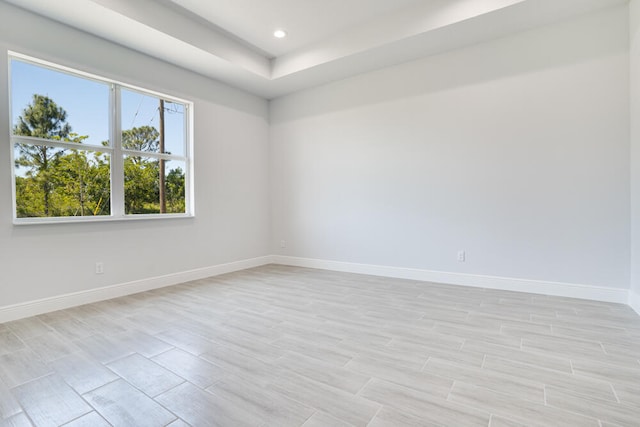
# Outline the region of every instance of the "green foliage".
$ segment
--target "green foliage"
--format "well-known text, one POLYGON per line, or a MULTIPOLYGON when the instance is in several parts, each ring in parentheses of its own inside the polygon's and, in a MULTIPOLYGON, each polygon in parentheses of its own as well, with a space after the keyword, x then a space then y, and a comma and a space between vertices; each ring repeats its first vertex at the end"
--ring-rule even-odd
MULTIPOLYGON (((78 162, 72 167, 67 156, 78 157, 78 153, 66 154, 66 150, 41 145, 17 144, 16 167, 26 168, 26 174, 16 182, 17 202, 17 216, 58 216, 77 215, 77 207, 79 203, 80 213, 84 211, 85 203, 90 202, 84 195, 84 191, 68 193, 61 184, 70 179, 66 176, 74 169, 82 168, 78 162), (74 195, 77 199, 78 203, 74 203, 74 195)), ((13 130, 14 134, 24 136, 82 144, 87 137, 73 133, 70 124, 66 122, 67 112, 50 98, 39 94, 34 94, 30 105, 25 108, 13 130)), ((86 186, 84 178, 86 174, 76 173, 80 180, 78 185, 84 188, 86 186)), ((86 164, 86 153, 82 152, 84 156, 86 164)))
MULTIPOLYGON (((124 161, 125 177, 125 214, 145 214, 160 213, 159 194, 159 162, 155 159, 127 157, 124 161)), ((179 166, 174 169, 170 169, 165 179, 167 213, 185 213, 185 173, 179 166)))
POLYGON ((160 213, 159 198, 159 191, 158 187, 159 173, 158 161, 137 157, 128 157, 124 159, 125 191, 125 213, 130 214, 139 214, 160 213))
POLYGON ((136 127, 122 132, 122 146, 126 149, 144 152, 158 152, 159 144, 159 134, 158 130, 150 126, 142 126, 140 127, 136 127))
POLYGON ((175 169, 170 170, 166 178, 167 200, 167 213, 185 213, 185 175, 183 171, 179 166, 175 169))
POLYGON ((167 175, 167 179, 165 184, 167 189, 167 213, 186 213, 186 207, 185 178, 184 171, 179 167, 171 169, 167 175))
POLYGON ((22 115, 18 118, 18 122, 14 128, 14 134, 19 135, 50 139, 65 140, 72 130, 70 125, 66 122, 67 114, 65 110, 57 105, 51 98, 37 94, 33 94, 32 103, 25 108, 22 115))
POLYGON ((25 176, 16 176, 16 187, 17 217, 42 217, 110 215, 110 169, 109 158, 107 154, 77 150, 58 150, 55 163, 50 163, 46 170, 37 171, 33 168, 27 170, 25 176), (44 197, 45 187, 49 193, 44 197))
POLYGON ((35 179, 16 176, 15 182, 16 188, 16 202, 17 200, 16 211, 17 217, 21 218, 28 217, 44 216, 44 207, 42 193, 42 184, 35 179))
MULTIPOLYGON (((159 186, 160 162, 156 159, 137 156, 129 156, 124 159, 125 183, 125 214, 141 214, 160 213, 160 195, 159 186)), ((153 127, 147 126, 140 126, 122 132, 122 146, 126 149, 142 152, 159 152, 159 131, 153 127)), ((167 209, 167 213, 185 213, 184 191, 185 183, 185 175, 180 167, 169 171, 165 181, 167 209)))
POLYGON ((110 211, 110 171, 109 156, 101 153, 95 153, 84 151, 74 150, 61 158, 54 179, 56 202, 59 210, 55 216, 73 216, 108 215, 110 211))
MULTIPOLYGON (((93 151, 64 149, 40 145, 16 144, 16 212, 18 217, 44 217, 110 215, 110 155, 93 151)), ((67 113, 50 98, 35 94, 30 105, 24 109, 14 128, 14 134, 81 144, 89 137, 75 134, 67 120, 67 113)), ((124 159, 125 197, 125 214, 160 213, 159 192, 159 160, 138 156, 129 156, 124 159)), ((122 131, 123 148, 143 152, 159 152, 159 133, 154 127, 144 126, 122 131)), ((168 171, 165 184, 168 213, 185 213, 185 175, 180 167, 168 171)), ((107 147, 109 142, 102 142, 107 147)))

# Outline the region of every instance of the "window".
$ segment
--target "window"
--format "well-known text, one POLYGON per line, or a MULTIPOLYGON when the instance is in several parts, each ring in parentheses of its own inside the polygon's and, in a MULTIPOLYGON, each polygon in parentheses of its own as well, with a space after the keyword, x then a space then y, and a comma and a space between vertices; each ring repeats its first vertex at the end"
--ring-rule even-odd
POLYGON ((190 134, 192 103, 12 53, 10 57, 12 129, 11 136, 14 188, 14 222, 21 223, 136 218, 181 217, 192 215, 191 176, 192 172, 190 134))

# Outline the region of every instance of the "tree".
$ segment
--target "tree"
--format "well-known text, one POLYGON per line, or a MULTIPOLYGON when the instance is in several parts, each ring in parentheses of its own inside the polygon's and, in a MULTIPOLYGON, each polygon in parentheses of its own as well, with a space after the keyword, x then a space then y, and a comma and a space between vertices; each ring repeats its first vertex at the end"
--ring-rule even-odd
MULTIPOLYGON (((103 215, 110 213, 110 177, 109 156, 102 153, 54 147, 35 144, 16 144, 17 150, 16 166, 28 169, 16 178, 16 213, 18 217, 51 216, 103 215)), ((67 112, 50 98, 42 95, 34 94, 31 103, 23 111, 14 128, 14 134, 24 136, 82 144, 88 137, 73 133, 71 126, 67 121, 67 112)))
POLYGON ((27 177, 15 176, 16 196, 16 214, 18 218, 38 216, 44 211, 44 208, 42 194, 42 189, 38 182, 32 178, 27 177))
POLYGON ((185 176, 184 171, 179 166, 174 169, 170 170, 167 176, 166 181, 167 202, 168 206, 168 212, 173 213, 185 213, 185 176))
MULTIPOLYGON (((146 159, 140 156, 130 156, 124 160, 125 176, 125 212, 130 213, 165 213, 167 200, 166 188, 169 184, 165 179, 165 160, 161 159, 157 160, 146 159)), ((164 153, 163 142, 163 115, 161 114, 161 128, 159 132, 155 127, 147 126, 136 127, 122 132, 122 145, 125 149, 143 152, 164 153)), ((174 175, 173 180, 174 192, 178 191, 179 182, 174 175)), ((163 112, 163 104, 161 100, 160 112, 163 112)), ((183 172, 180 173, 184 182, 183 172)), ((180 209, 179 205, 174 209, 180 209)))
POLYGON ((122 145, 124 149, 146 152, 158 152, 159 144, 159 132, 155 127, 147 126, 142 126, 140 127, 136 127, 122 132, 122 145))
MULTIPOLYGON (((146 159, 140 156, 127 156, 124 161, 125 187, 125 213, 130 214, 152 213, 157 212, 155 205, 159 199, 158 179, 159 161, 146 159)), ((142 126, 122 131, 122 148, 143 152, 157 152, 159 147, 159 132, 155 127, 147 126, 142 126)))
POLYGON ((146 160, 142 158, 126 157, 124 161, 125 195, 125 213, 130 214, 159 213, 159 201, 158 174, 159 166, 157 160, 146 160))
MULTIPOLYGON (((18 122, 14 128, 14 134, 19 135, 39 138, 77 142, 81 143, 82 140, 69 140, 72 128, 67 122, 67 114, 65 110, 57 105, 52 99, 44 95, 34 94, 31 103, 23 111, 22 115, 18 117, 18 122)), ((50 197, 52 192, 51 174, 63 152, 59 149, 42 145, 33 145, 19 144, 18 147, 20 156, 16 160, 16 166, 30 167, 29 174, 38 183, 42 192, 44 216, 49 216, 51 209, 50 197)))
POLYGON ((110 173, 109 156, 97 152, 91 153, 80 150, 74 150, 60 158, 53 179, 55 186, 53 196, 57 202, 53 206, 59 206, 59 211, 55 212, 56 216, 74 216, 99 215, 110 214, 110 173))

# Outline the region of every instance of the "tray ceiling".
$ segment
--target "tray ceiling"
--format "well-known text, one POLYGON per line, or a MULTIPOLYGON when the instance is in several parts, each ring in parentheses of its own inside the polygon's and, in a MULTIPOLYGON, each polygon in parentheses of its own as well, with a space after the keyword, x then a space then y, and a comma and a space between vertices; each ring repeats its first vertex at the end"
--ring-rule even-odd
POLYGON ((350 76, 499 37, 598 9, 623 3, 627 0, 318 0, 107 0, 76 0, 54 1, 30 0, 0 0, 7 2, 87 32, 269 99, 350 76), (272 34, 276 28, 283 28, 289 33, 285 39, 275 39, 272 34))

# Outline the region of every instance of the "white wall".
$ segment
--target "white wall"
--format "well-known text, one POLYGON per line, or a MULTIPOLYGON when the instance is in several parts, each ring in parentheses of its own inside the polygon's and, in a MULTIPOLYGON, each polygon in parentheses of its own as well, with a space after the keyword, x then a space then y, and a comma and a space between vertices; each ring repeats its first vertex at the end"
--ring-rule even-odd
POLYGON ((629 285, 630 248, 629 91, 628 18, 626 5, 539 29, 371 73, 274 100, 271 105, 273 251, 284 255, 317 259, 598 286, 626 290, 629 285), (467 252, 467 262, 456 262, 456 252, 461 249, 467 252), (280 240, 286 240, 286 248, 280 249, 280 240))
POLYGON ((631 72, 630 76, 631 86, 631 222, 631 277, 630 304, 640 315, 640 0, 632 0, 629 5, 630 21, 630 66, 631 72))
POLYGON ((0 90, 0 231, 0 307, 75 292, 267 255, 269 251, 268 124, 268 103, 264 100, 89 35, 82 33, 0 2, 0 81, 7 81, 7 49, 13 50, 194 101, 195 105, 195 174, 196 218, 190 219, 55 225, 12 226, 8 101, 6 87, 3 83, 0 90), (94 263, 99 260, 104 262, 105 275, 94 275, 94 263))

